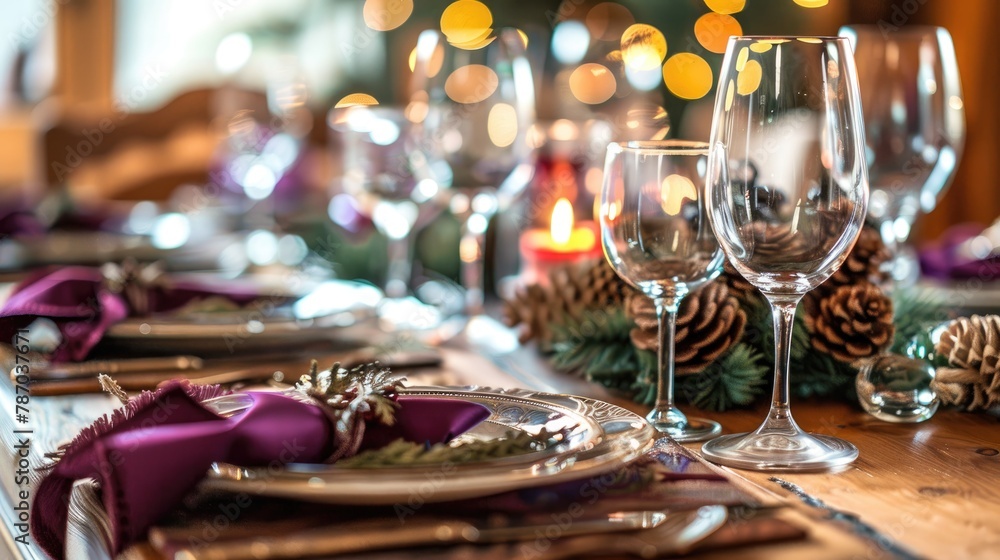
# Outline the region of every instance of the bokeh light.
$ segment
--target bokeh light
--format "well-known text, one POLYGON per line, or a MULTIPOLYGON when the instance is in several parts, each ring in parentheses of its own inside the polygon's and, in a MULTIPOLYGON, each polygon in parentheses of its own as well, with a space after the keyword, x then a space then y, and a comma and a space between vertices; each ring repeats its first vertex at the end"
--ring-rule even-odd
POLYGON ((376 98, 368 94, 360 93, 353 93, 342 98, 335 106, 335 108, 344 108, 358 106, 370 106, 379 104, 376 98))
POLYGON ((668 215, 678 215, 686 201, 697 201, 697 191, 692 181, 683 175, 671 174, 664 178, 661 185, 661 206, 668 215))
POLYGON ((663 79, 671 93, 680 98, 691 100, 703 98, 711 89, 713 80, 712 68, 702 57, 692 53, 678 53, 667 60, 662 69, 663 79))
POLYGON ((621 48, 623 59, 626 65, 638 70, 648 70, 652 68, 658 68, 667 54, 667 43, 663 34, 653 26, 646 24, 634 24, 627 28, 621 37, 621 48))
POLYGON ((662 79, 660 68, 658 65, 648 69, 638 69, 631 66, 625 65, 624 70, 627 83, 637 90, 642 91, 651 91, 657 88, 660 84, 662 79))
POLYGON ((590 34, 585 25, 579 21, 569 20, 558 24, 553 31, 551 46, 553 56, 560 62, 564 64, 575 64, 580 62, 586 54, 590 44, 590 34))
POLYGON ((493 18, 489 8, 484 4, 475 0, 457 0, 451 4, 443 11, 440 21, 441 30, 451 44, 466 44, 481 41, 490 34, 493 18))
POLYGON ((733 16, 711 12, 700 17, 696 22, 694 28, 695 35, 699 43, 708 50, 715 53, 724 53, 729 37, 742 35, 742 29, 738 21, 733 16))
POLYGON ((611 2, 602 2, 592 7, 587 13, 585 20, 586 25, 591 35, 597 40, 610 41, 618 41, 626 29, 635 22, 633 15, 625 6, 611 2))
POLYGON ((736 81, 736 91, 741 95, 748 95, 756 91, 760 84, 762 76, 762 68, 759 62, 755 60, 748 60, 744 66, 743 70, 738 73, 736 81))
POLYGON ((826 6, 828 4, 828 0, 793 0, 794 3, 800 6, 807 8, 818 8, 826 6))
POLYGON ((515 141, 518 131, 518 122, 516 110, 510 105, 506 103, 498 103, 492 107, 489 113, 487 123, 488 134, 491 141, 496 147, 505 147, 510 145, 515 141))
POLYGON ((242 68, 250 58, 253 50, 253 46, 251 38, 246 33, 238 32, 226 36, 218 45, 216 50, 215 57, 216 66, 221 73, 226 74, 231 74, 236 72, 242 68))
POLYGON ((749 49, 743 46, 737 56, 735 67, 737 71, 742 71, 748 59, 749 55, 749 49))
POLYGON ((750 50, 757 53, 764 53, 770 50, 773 46, 772 42, 762 41, 757 41, 752 44, 749 47, 750 50))
POLYGON ((797 40, 804 43, 817 44, 821 43, 822 41, 821 39, 813 37, 798 37, 797 40))
POLYGON ((714 12, 721 14, 730 14, 737 13, 743 10, 745 6, 746 0, 704 0, 707 7, 714 12))
POLYGON ((734 98, 734 93, 735 93, 733 80, 729 80, 725 96, 725 110, 728 111, 731 109, 734 98))
POLYGON ((366 0, 363 9, 363 19, 368 27, 376 31, 388 31, 397 28, 407 21, 413 10, 413 0, 366 0))
POLYGON ((453 71, 445 81, 445 93, 453 100, 460 103, 476 103, 484 100, 491 96, 498 87, 499 79, 496 73, 489 67, 477 64, 469 64, 453 71))
POLYGON ((617 82, 612 72, 605 66, 595 63, 585 63, 574 70, 570 76, 569 81, 570 90, 576 99, 587 104, 599 104, 605 102, 613 96, 617 88, 617 82))

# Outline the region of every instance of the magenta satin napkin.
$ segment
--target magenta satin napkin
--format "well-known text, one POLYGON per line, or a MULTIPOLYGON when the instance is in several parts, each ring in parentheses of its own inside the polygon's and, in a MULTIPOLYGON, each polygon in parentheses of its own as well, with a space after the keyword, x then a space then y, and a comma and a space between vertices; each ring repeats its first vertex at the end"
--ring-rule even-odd
MULTIPOLYGON (((49 318, 55 322, 62 336, 62 342, 49 358, 54 362, 83 360, 100 340, 111 325, 133 314, 125 297, 106 288, 100 269, 87 267, 64 267, 32 275, 17 286, 0 310, 0 341, 10 342, 17 330, 26 327, 39 317, 49 318)), ((149 313, 166 312, 180 308, 194 300, 212 296, 220 296, 242 305, 254 300, 259 294, 236 289, 223 291, 216 287, 209 287, 193 282, 172 282, 169 287, 155 286, 147 290, 149 313)))
MULTIPOLYGON (((41 481, 36 492, 31 527, 38 544, 52 557, 63 559, 69 495, 75 480, 92 478, 99 483, 102 501, 111 521, 113 533, 112 551, 116 554, 130 543, 144 536, 148 527, 182 501, 183 497, 197 485, 213 462, 225 462, 249 467, 291 463, 320 463, 333 452, 330 421, 320 408, 276 393, 250 392, 254 402, 246 411, 230 418, 219 417, 190 396, 182 384, 174 383, 160 390, 131 417, 104 433, 71 449, 41 481)), ((401 395, 394 426, 367 424, 364 448, 401 438, 433 444, 447 441, 471 428, 489 416, 489 410, 478 403, 401 395)))

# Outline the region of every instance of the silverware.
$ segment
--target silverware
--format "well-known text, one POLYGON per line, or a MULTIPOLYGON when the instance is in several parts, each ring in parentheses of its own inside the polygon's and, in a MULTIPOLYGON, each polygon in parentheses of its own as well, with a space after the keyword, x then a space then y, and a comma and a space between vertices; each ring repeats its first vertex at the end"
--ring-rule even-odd
MULTIPOLYGON (((173 379, 186 379, 197 384, 225 384, 241 382, 261 382, 271 380, 288 383, 308 370, 311 359, 300 355, 289 356, 282 359, 272 355, 253 359, 225 360, 204 360, 199 368, 178 369, 173 368, 156 371, 146 371, 117 374, 116 381, 126 392, 153 389, 162 382, 173 379)), ((439 352, 431 350, 405 351, 386 355, 378 355, 374 349, 363 349, 350 352, 314 356, 324 368, 338 360, 347 368, 379 359, 381 364, 395 370, 441 366, 442 358, 439 352)), ((98 393, 102 390, 96 378, 97 373, 105 373, 106 369, 98 371, 87 377, 42 378, 33 376, 30 386, 33 395, 46 396, 91 393, 98 393)))
POLYGON ((94 360, 74 363, 47 364, 33 368, 33 376, 37 378, 54 379, 66 379, 91 377, 103 373, 114 376, 115 375, 169 370, 174 371, 185 371, 198 370, 203 367, 203 360, 199 357, 187 355, 177 356, 120 359, 94 360))
MULTIPOLYGON (((369 523, 363 522, 344 526, 316 528, 274 537, 260 537, 230 542, 216 542, 200 546, 195 550, 178 549, 173 557, 188 556, 206 560, 284 559, 348 554, 422 546, 470 544, 504 543, 533 540, 556 523, 550 518, 543 520, 527 518, 521 519, 496 516, 484 522, 474 522, 463 520, 413 520, 401 526, 394 524, 393 530, 387 530, 384 521, 369 523)), ((703 512, 680 512, 652 511, 618 512, 598 517, 576 519, 559 528, 560 538, 587 535, 586 539, 604 541, 609 533, 632 531, 637 535, 662 534, 656 542, 662 545, 668 542, 686 544, 704 537, 725 522, 726 508, 722 506, 710 506, 703 512)), ((168 538, 155 530, 150 535, 153 546, 162 546, 168 538)))

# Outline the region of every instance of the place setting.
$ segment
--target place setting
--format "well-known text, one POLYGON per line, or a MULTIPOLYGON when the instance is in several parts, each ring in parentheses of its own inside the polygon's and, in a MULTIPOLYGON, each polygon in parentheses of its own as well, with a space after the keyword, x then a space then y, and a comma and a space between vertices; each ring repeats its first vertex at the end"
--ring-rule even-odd
MULTIPOLYGON (((637 1, 542 2, 355 0, 287 5, 55 6, 40 29, 54 49, 15 29, 16 57, 0 56, 0 144, 20 162, 0 170, 0 429, 5 469, 0 475, 0 556, 21 559, 429 559, 990 557, 998 507, 987 487, 1000 472, 995 424, 1000 408, 1000 317, 992 314, 998 201, 979 185, 996 170, 996 130, 983 124, 996 65, 981 53, 979 22, 1000 14, 988 0, 952 7, 795 0, 767 8, 740 0, 696 0, 651 11, 637 1)), ((36 21, 28 6, 11 8, 10 21, 36 21)))

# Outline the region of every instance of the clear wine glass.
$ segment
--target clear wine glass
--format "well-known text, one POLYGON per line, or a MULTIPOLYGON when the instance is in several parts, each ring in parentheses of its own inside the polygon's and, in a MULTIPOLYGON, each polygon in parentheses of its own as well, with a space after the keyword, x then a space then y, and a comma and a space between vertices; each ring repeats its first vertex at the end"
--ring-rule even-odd
POLYGON ((516 29, 504 28, 491 40, 486 38, 475 45, 454 46, 438 31, 428 30, 421 33, 414 53, 413 76, 408 113, 414 122, 418 148, 427 159, 429 167, 441 187, 453 193, 449 209, 463 220, 460 254, 462 262, 462 281, 467 297, 467 314, 481 314, 484 292, 484 250, 487 227, 494 214, 510 207, 528 186, 533 175, 534 146, 530 134, 535 118, 535 98, 532 72, 522 35, 516 29))
POLYGON ((672 140, 613 143, 608 146, 600 205, 601 238, 606 258, 621 278, 653 300, 659 323, 658 369, 656 403, 646 419, 659 431, 668 434, 678 441, 702 441, 721 432, 720 424, 709 420, 688 418, 674 405, 674 344, 677 309, 685 295, 721 274, 724 257, 710 228, 704 206, 705 176, 707 166, 708 144, 672 140))
POLYGON ((864 223, 868 194, 868 181, 864 155, 864 128, 853 55, 846 39, 831 37, 734 37, 729 39, 716 97, 709 163, 707 203, 711 224, 730 263, 768 298, 773 311, 775 335, 775 375, 771 407, 765 422, 753 433, 721 436, 703 445, 702 453, 708 460, 730 466, 758 470, 817 470, 847 464, 859 455, 854 445, 834 437, 803 433, 792 417, 789 402, 789 356, 794 315, 799 301, 836 271, 849 254, 864 223))
POLYGON ((839 34, 849 40, 854 50, 866 128, 867 160, 871 186, 871 195, 868 213, 879 225, 883 239, 896 256, 892 272, 895 279, 905 284, 915 281, 919 272, 914 252, 905 244, 918 215, 932 211, 951 182, 964 146, 965 126, 964 103, 955 52, 951 37, 947 30, 939 27, 909 25, 893 31, 885 31, 875 25, 853 25, 841 28, 839 34))
POLYGON ((333 109, 328 116, 329 124, 340 148, 343 171, 338 179, 339 189, 352 197, 357 208, 370 219, 387 240, 388 267, 384 289, 386 296, 378 307, 379 318, 385 329, 412 331, 436 327, 442 320, 442 311, 411 296, 411 278, 414 246, 413 233, 428 223, 440 212, 433 200, 437 193, 437 187, 414 148, 410 122, 402 108, 383 106, 353 106, 333 109))

